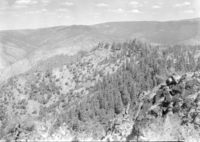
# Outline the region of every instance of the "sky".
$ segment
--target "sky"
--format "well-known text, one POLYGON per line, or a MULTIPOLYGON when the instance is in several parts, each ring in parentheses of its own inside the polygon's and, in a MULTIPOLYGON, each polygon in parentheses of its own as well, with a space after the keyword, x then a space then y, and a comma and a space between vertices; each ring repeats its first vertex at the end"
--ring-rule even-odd
POLYGON ((27 29, 57 26, 62 25, 89 25, 108 22, 115 21, 168 21, 173 20, 188 19, 200 17, 200 0, 0 0, 0 30, 21 29, 27 29))

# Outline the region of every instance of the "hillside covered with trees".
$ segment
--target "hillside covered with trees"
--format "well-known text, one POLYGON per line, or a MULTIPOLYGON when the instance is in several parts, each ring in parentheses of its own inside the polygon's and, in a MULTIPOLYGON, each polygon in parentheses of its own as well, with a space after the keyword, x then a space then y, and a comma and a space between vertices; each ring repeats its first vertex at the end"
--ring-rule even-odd
MULTIPOLYGON (((50 139, 54 140, 58 137, 62 137, 63 139, 78 140, 89 138, 96 140, 103 140, 111 135, 113 140, 131 140, 135 139, 134 134, 143 130, 149 123, 153 121, 158 123, 160 119, 164 119, 167 115, 169 111, 165 111, 160 114, 152 108, 164 108, 154 104, 159 99, 155 97, 159 94, 161 99, 165 96, 164 89, 159 88, 163 85, 166 86, 166 80, 171 76, 178 80, 175 84, 169 87, 174 94, 175 101, 172 110, 173 117, 181 118, 180 114, 186 109, 184 113, 189 114, 189 110, 193 108, 199 108, 199 85, 200 83, 198 75, 200 71, 200 46, 186 46, 182 45, 164 46, 157 46, 144 43, 135 39, 121 43, 99 43, 92 51, 81 57, 81 59, 71 64, 66 64, 61 67, 38 70, 29 74, 25 74, 13 77, 1 86, 0 91, 1 102, 0 127, 0 139, 28 139, 43 140, 50 139), (181 84, 180 79, 185 74, 189 77, 181 84), (195 94, 192 101, 186 97, 192 94, 195 94), (127 128, 122 128, 122 126, 127 126, 127 128), (126 131, 126 134, 121 132, 126 131)), ((190 129, 188 125, 192 125, 197 133, 199 130, 199 124, 192 121, 190 123, 186 120, 179 122, 184 125, 185 129, 190 129)), ((195 109, 196 114, 195 118, 200 115, 195 109)))

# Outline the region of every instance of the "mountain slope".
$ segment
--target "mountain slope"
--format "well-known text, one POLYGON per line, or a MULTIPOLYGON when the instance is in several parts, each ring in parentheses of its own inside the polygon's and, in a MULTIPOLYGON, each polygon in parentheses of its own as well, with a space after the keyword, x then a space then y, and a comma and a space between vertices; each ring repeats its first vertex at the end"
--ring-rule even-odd
POLYGON ((200 37, 198 36, 197 36, 190 38, 179 42, 176 44, 189 45, 199 45, 200 43, 200 37))
MULTIPOLYGON (((108 44, 109 43, 100 43, 90 52, 83 57, 78 61, 64 66, 43 71, 38 70, 21 75, 13 77, 0 87, 0 93, 1 100, 0 127, 0 138, 9 140, 13 139, 17 140, 21 139, 38 140, 101 140, 105 141, 106 139, 115 140, 134 140, 137 138, 143 140, 162 140, 165 138, 176 140, 188 139, 185 134, 189 135, 188 130, 192 131, 191 137, 199 134, 199 129, 197 121, 199 117, 198 113, 199 103, 198 97, 199 89, 199 71, 200 67, 199 46, 191 46, 191 49, 186 46, 171 46, 163 48, 162 46, 150 46, 137 40, 133 40, 128 42, 108 44), (179 81, 171 83, 168 76, 175 72, 174 78, 179 81), (178 125, 182 129, 176 130, 173 129, 178 125), (163 129, 165 125, 170 129, 163 129), (169 92, 171 97, 166 97, 169 92), (185 72, 187 76, 181 75, 185 72), (164 126, 161 122, 166 122, 164 126), (174 125, 169 125, 172 121, 174 125), (170 117, 170 108, 172 112, 170 117), (160 131, 159 135, 155 134, 160 131), (162 133, 164 131, 164 138, 162 133), (138 133, 138 136, 134 135, 138 133), (169 89, 166 93, 167 88, 169 89)), ((199 137, 194 137, 197 142, 199 137)))
POLYGON ((159 22, 153 21, 145 22, 147 21, 141 22, 116 22, 101 24, 93 26, 100 30, 103 34, 109 35, 113 37, 119 37, 124 38, 122 37, 131 38, 139 38, 143 39, 147 42, 151 43, 155 43, 164 45, 168 45, 173 44, 182 40, 183 40, 194 37, 198 35, 199 35, 200 30, 200 26, 199 19, 195 19, 191 20, 172 21, 164 22, 159 22))
MULTIPOLYGON (((0 31, 0 70, 1 72, 8 67, 13 68, 11 65, 19 61, 21 62, 26 61, 23 59, 27 59, 31 68, 35 66, 39 62, 46 59, 56 55, 63 54, 73 55, 81 50, 85 50, 90 51, 97 43, 102 41, 107 42, 118 41, 118 42, 127 40, 137 38, 146 42, 149 43, 164 45, 169 45, 178 43, 185 44, 191 43, 194 39, 196 41, 191 44, 199 44, 199 38, 195 38, 199 35, 199 19, 191 19, 187 20, 176 21, 162 22, 150 21, 132 22, 115 22, 100 24, 89 26, 78 25, 68 26, 63 26, 30 30, 20 30, 0 31), (186 41, 189 39, 190 41, 186 41)), ((18 74, 22 73, 30 69, 29 65, 28 67, 24 66, 24 70, 19 70, 18 74)), ((2 76, 6 76, 3 73, 2 76)), ((12 76, 11 74, 8 76, 12 76)))

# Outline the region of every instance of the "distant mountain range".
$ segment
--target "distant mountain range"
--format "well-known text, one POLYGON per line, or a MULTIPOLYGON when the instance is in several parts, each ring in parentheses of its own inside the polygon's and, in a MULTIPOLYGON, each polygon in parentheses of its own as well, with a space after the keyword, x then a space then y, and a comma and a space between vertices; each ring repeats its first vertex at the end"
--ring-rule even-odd
POLYGON ((82 25, 62 26, 48 28, 34 29, 16 30, 0 31, 0 68, 1 78, 5 78, 28 71, 40 61, 44 60, 50 57, 61 54, 74 55, 80 50, 87 51, 91 50, 99 42, 114 42, 112 41, 120 42, 131 39, 137 38, 147 43, 157 44, 162 45, 167 45, 180 44, 191 45, 200 44, 200 18, 195 18, 197 19, 192 19, 176 21, 159 22, 155 21, 145 21, 113 22, 100 24, 89 26, 82 25))

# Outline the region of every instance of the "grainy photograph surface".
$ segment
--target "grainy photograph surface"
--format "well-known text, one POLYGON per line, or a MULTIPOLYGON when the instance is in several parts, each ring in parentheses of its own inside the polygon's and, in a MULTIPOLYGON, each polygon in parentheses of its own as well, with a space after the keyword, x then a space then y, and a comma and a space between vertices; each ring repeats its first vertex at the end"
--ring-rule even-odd
POLYGON ((79 142, 86 141, 109 142, 113 141, 134 142, 200 142, 200 0, 0 0, 0 141, 5 142, 79 142))

